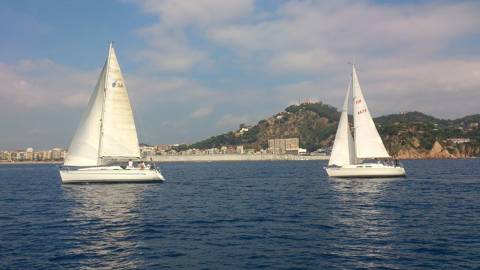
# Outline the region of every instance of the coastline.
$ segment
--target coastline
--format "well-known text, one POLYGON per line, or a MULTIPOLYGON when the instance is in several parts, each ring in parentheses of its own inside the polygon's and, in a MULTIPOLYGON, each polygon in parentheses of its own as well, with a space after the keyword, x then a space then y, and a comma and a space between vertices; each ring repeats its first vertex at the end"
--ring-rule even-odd
MULTIPOLYGON (((310 156, 288 155, 259 154, 219 154, 217 155, 161 155, 153 156, 142 159, 144 161, 149 162, 151 157, 153 161, 161 163, 164 162, 217 162, 250 161, 271 161, 294 160, 300 161, 305 160, 328 160, 330 156, 310 156)), ((64 161, 15 161, 11 162, 7 161, 0 161, 0 165, 3 164, 62 164, 64 161)))
MULTIPOLYGON (((249 161, 298 161, 321 160, 329 160, 330 156, 313 156, 291 155, 256 154, 251 155, 247 154, 220 154, 216 155, 161 155, 149 157, 141 160, 149 162, 151 157, 154 162, 161 163, 188 162, 226 162, 249 161)), ((14 165, 23 164, 63 164, 63 161, 12 161, 14 162, 6 161, 0 161, 0 165, 6 165, 10 164, 14 165)), ((478 157, 460 157, 440 158, 425 157, 421 158, 399 158, 399 160, 451 160, 474 159, 478 157)))
POLYGON ((0 161, 0 165, 17 164, 63 164, 63 161, 0 161))
POLYGON ((216 155, 159 155, 145 158, 146 162, 150 160, 151 157, 154 162, 217 162, 240 161, 269 161, 294 160, 298 161, 307 160, 328 160, 330 156, 311 156, 293 155, 287 154, 283 155, 263 154, 220 154, 216 155))
MULTIPOLYGON (((324 160, 328 161, 330 158, 330 156, 313 156, 291 155, 254 154, 252 155, 236 154, 221 154, 217 155, 169 155, 161 156, 163 155, 155 156, 151 157, 154 162, 162 163, 163 162, 218 162, 251 161, 299 161, 320 160, 324 160)), ((427 157, 415 158, 396 158, 402 160, 463 160, 474 159, 478 157, 427 157)), ((150 157, 141 160, 146 162, 150 161, 150 157)))

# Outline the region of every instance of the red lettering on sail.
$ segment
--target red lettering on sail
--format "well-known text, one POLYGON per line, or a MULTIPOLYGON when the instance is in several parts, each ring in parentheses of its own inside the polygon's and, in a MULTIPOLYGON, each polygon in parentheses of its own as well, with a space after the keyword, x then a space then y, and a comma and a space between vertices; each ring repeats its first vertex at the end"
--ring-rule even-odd
POLYGON ((367 112, 367 109, 365 108, 360 110, 357 112, 357 115, 359 115, 363 113, 367 112))
POLYGON ((361 103, 362 100, 361 99, 357 99, 355 102, 355 104, 357 104, 361 103))

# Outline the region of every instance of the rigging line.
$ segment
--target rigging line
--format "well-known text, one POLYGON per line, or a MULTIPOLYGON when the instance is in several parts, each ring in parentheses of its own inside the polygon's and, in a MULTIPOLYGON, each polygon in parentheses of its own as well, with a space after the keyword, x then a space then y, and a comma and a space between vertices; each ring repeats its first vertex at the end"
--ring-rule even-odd
POLYGON ((107 57, 105 74, 104 87, 104 99, 102 105, 102 111, 100 121, 100 132, 99 143, 98 152, 97 156, 98 156, 97 164, 100 165, 101 159, 102 161, 101 155, 103 136, 104 131, 103 130, 104 116, 106 99, 107 95, 108 79, 110 60, 112 47, 112 43, 110 40, 109 45, 108 55, 107 57))

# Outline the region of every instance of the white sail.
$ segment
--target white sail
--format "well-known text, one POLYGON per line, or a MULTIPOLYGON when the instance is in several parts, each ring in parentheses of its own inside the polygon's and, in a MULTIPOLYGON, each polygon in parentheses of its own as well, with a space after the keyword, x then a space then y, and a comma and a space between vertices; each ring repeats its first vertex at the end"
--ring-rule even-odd
POLYGON ((133 158, 139 158, 140 154, 137 135, 131 107, 121 71, 112 45, 110 43, 108 56, 88 105, 87 111, 76 132, 69 148, 64 164, 68 166, 96 166, 104 164, 106 160, 117 160, 133 158))
POLYGON ((98 80, 95 89, 90 98, 87 108, 87 110, 81 121, 71 142, 65 161, 64 165, 71 166, 94 166, 98 165, 98 156, 100 133, 101 118, 104 101, 104 93, 105 79, 107 67, 107 63, 106 61, 98 80))
POLYGON ((117 159, 139 158, 140 154, 137 135, 132 111, 125 84, 115 52, 110 44, 107 66, 107 70, 105 86, 105 101, 103 111, 103 121, 101 131, 101 136, 99 158, 104 160, 117 159))
POLYGON ((355 145, 355 154, 358 159, 377 158, 389 158, 389 155, 376 128, 368 108, 361 89, 355 67, 353 65, 352 70, 353 105, 353 109, 355 145))
POLYGON ((335 138, 331 154, 328 165, 335 165, 340 166, 354 164, 355 162, 354 144, 352 136, 350 130, 348 122, 348 104, 351 86, 351 82, 350 80, 345 98, 335 138))

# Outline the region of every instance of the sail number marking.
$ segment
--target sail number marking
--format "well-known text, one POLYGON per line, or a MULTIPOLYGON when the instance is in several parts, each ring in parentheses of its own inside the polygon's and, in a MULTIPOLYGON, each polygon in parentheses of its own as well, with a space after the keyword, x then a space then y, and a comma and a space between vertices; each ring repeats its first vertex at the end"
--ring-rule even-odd
MULTIPOLYGON (((364 109, 360 109, 357 113, 357 115, 359 115, 368 111, 367 110, 366 108, 362 108, 364 109)), ((355 102, 355 104, 360 104, 362 101, 362 99, 356 99, 355 102)))
POLYGON ((116 80, 112 83, 112 87, 123 87, 123 82, 120 80, 116 80))
POLYGON ((357 115, 359 115, 368 111, 366 110, 368 109, 364 108, 360 110, 357 112, 357 115))

